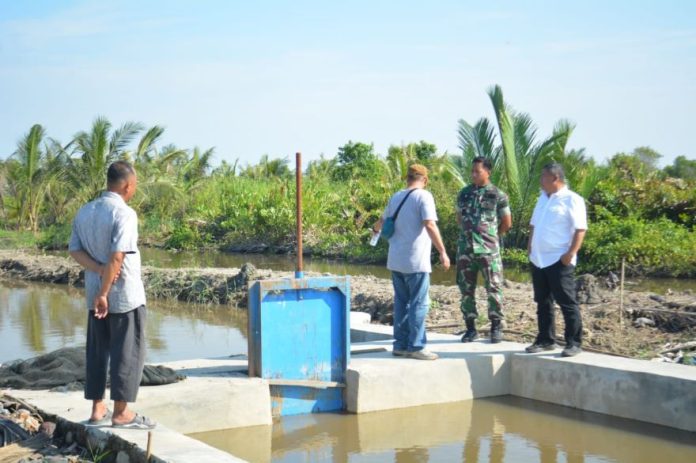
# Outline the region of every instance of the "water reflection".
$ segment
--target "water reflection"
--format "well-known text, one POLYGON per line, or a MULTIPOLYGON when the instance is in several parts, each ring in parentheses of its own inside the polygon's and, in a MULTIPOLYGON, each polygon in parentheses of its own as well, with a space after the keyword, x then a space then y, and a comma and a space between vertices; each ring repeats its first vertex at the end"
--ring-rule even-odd
MULTIPOLYGON (((60 348, 85 344, 86 315, 82 290, 67 287, 43 284, 0 281, 0 363, 20 358, 25 359, 60 348)), ((246 353, 246 312, 224 306, 199 306, 171 301, 152 300, 149 304, 147 326, 148 362, 159 362, 201 357, 214 357, 246 353)))
POLYGON ((247 460, 257 462, 394 462, 403 463, 451 461, 500 463, 509 462, 575 463, 620 462, 650 463, 658 461, 681 462, 696 462, 695 434, 657 426, 511 397, 496 398, 357 415, 322 414, 283 418, 270 427, 258 427, 193 434, 193 437, 247 460))

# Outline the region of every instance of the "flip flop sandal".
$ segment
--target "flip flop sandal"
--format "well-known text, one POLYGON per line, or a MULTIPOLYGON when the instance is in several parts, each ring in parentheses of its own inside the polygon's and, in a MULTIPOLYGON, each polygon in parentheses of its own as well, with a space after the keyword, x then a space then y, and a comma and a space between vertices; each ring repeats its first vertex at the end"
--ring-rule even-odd
POLYGON ((87 426, 105 426, 111 424, 112 416, 112 411, 108 409, 107 409, 104 415, 101 419, 97 420, 91 420, 93 419, 88 420, 85 424, 87 426))
POLYGON ((129 423, 117 424, 112 424, 112 428, 127 429, 135 429, 148 430, 156 428, 157 423, 144 416, 140 415, 136 413, 135 417, 129 423))

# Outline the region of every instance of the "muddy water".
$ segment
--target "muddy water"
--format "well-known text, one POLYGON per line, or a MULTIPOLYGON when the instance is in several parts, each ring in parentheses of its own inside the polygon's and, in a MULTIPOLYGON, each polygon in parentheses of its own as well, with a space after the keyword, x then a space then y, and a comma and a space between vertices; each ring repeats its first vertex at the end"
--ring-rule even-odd
POLYGON ((285 418, 266 426, 192 434, 197 439, 251 462, 385 462, 408 463, 435 462, 463 462, 518 463, 527 462, 560 463, 630 462, 635 463, 693 463, 696 459, 696 435, 671 429, 508 396, 504 397, 357 415, 320 414, 285 418))
MULTIPOLYGON (((0 363, 16 359, 25 359, 63 347, 82 345, 85 341, 87 315, 82 291, 59 285, 30 284, 0 281, 0 363)), ((193 358, 227 356, 233 354, 247 353, 246 332, 246 311, 232 309, 226 310, 216 306, 214 310, 201 306, 153 300, 148 304, 147 339, 148 351, 147 362, 152 363, 193 358)))

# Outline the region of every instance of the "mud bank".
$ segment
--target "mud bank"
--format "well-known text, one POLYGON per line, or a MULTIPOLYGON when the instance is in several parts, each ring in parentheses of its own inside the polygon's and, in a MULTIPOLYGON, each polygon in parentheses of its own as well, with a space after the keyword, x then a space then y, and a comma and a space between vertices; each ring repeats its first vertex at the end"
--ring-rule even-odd
MULTIPOLYGON (((644 292, 625 291, 622 306, 619 291, 606 288, 601 281, 588 274, 578 278, 579 296, 584 324, 585 345, 603 352, 639 358, 659 358, 666 361, 691 362, 696 336, 696 297, 691 291, 677 292, 662 296, 644 292)), ((240 269, 202 268, 190 269, 169 269, 143 266, 143 277, 148 296, 158 298, 171 298, 194 303, 222 304, 242 309, 246 307, 248 280, 290 278, 294 273, 259 269, 245 263, 240 269)), ((0 251, 0 278, 71 285, 79 287, 83 285, 84 271, 69 258, 35 255, 19 251, 0 251)), ((536 307, 533 301, 531 284, 505 282, 505 339, 525 342, 532 341, 536 331, 536 307)), ((392 287, 390 281, 369 276, 351 276, 351 310, 369 313, 373 323, 392 324, 392 287)), ((460 293, 456 286, 433 285, 430 292, 431 306, 427 321, 430 332, 459 333, 464 327, 459 307, 460 293)), ((479 287, 477 296, 482 332, 486 332, 486 293, 479 287)), ((562 317, 557 317, 557 333, 563 333, 562 317)), ((318 276, 322 274, 306 272, 306 276, 318 276)))

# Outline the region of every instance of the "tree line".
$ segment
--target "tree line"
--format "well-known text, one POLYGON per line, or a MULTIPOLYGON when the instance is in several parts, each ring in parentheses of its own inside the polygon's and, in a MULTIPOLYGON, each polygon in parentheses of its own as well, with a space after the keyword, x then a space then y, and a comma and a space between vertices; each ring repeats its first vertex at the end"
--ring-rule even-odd
MULTIPOLYGON (((571 121, 559 120, 549 135, 541 136, 530 115, 513 109, 504 99, 502 89, 495 85, 488 92, 495 117, 458 122, 458 153, 439 152, 436 145, 423 141, 391 146, 384 155, 375 152, 373 144, 350 141, 338 148, 335 157, 322 157, 309 163, 304 174, 304 211, 305 247, 313 254, 374 262, 384 260, 387 248, 366 246, 370 226, 382 211, 390 195, 402 186, 408 166, 416 161, 431 169, 430 187, 437 200, 441 229, 449 248, 455 249, 458 232, 454 217, 454 200, 459 189, 468 183, 472 158, 485 156, 493 162, 492 181, 509 194, 515 226, 504 242, 506 260, 523 261, 529 219, 539 190, 538 180, 542 166, 554 160, 564 166, 571 188, 587 199, 591 224, 581 260, 589 271, 612 271, 624 257, 635 273, 696 275, 696 161, 680 155, 666 168, 657 167, 661 155, 648 147, 639 147, 628 153, 618 153, 600 165, 582 149, 567 148, 575 126, 571 121)), ((89 130, 79 132, 65 145, 47 135, 43 127, 36 123, 18 142, 16 151, 0 163, 0 228, 37 233, 41 247, 65 247, 71 219, 78 207, 97 196, 105 187, 105 170, 110 163, 121 158, 133 163, 139 175, 139 190, 132 204, 141 216, 141 235, 146 243, 176 248, 212 247, 225 250, 288 251, 294 246, 294 173, 288 157, 262 156, 258 163, 241 166, 237 161, 213 166, 214 149, 184 149, 171 145, 159 146, 165 128, 129 122, 115 128, 106 118, 98 117, 89 130)))

